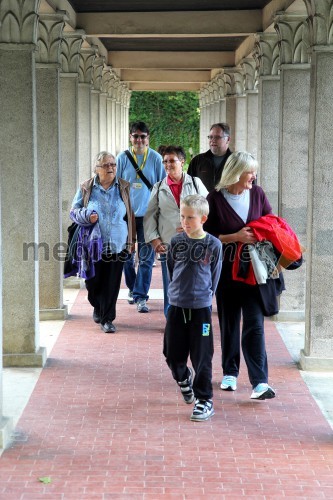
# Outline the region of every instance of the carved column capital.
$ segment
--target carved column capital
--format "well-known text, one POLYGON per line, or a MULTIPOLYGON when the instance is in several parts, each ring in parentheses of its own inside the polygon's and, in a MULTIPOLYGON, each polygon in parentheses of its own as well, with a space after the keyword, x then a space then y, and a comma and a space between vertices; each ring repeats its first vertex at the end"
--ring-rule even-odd
POLYGON ((37 39, 38 50, 36 54, 36 62, 43 64, 59 64, 60 60, 62 37, 63 30, 67 16, 65 11, 58 11, 57 13, 51 14, 42 14, 39 16, 38 29, 38 41, 37 39))
POLYGON ((333 45, 333 0, 303 0, 305 3, 308 15, 308 19, 310 35, 310 45, 333 45))
POLYGON ((224 76, 224 72, 220 72, 222 73, 217 74, 215 78, 218 86, 219 98, 219 100, 221 100, 225 98, 226 92, 225 80, 224 76))
POLYGON ((127 86, 126 86, 124 98, 124 104, 127 109, 129 109, 130 106, 131 92, 128 88, 127 86))
POLYGON ((63 36, 61 46, 61 64, 63 73, 78 73, 79 69, 80 57, 80 52, 82 43, 86 33, 82 30, 75 30, 77 31, 63 32, 63 36))
POLYGON ((116 75, 114 74, 113 73, 112 78, 110 81, 109 88, 109 96, 115 101, 117 100, 118 88, 120 84, 120 82, 116 75))
POLYGON ((208 106, 209 102, 209 96, 210 96, 207 84, 205 84, 202 90, 203 101, 203 105, 204 107, 208 106))
POLYGON ((117 87, 116 88, 115 94, 116 98, 116 103, 119 104, 121 103, 123 87, 122 89, 122 84, 119 80, 117 87))
POLYGON ((307 17, 297 14, 292 14, 278 13, 276 17, 274 26, 278 36, 280 51, 279 58, 280 56, 280 64, 300 64, 309 62, 309 48, 310 44, 309 39, 309 29, 307 21, 307 17))
POLYGON ((101 92, 107 94, 108 92, 110 81, 112 77, 111 72, 111 67, 108 66, 104 66, 102 69, 101 86, 101 92))
POLYGON ((81 48, 80 52, 79 67, 79 83, 85 83, 90 84, 92 83, 92 79, 93 65, 94 61, 97 56, 97 46, 94 45, 88 48, 86 47, 81 48))
POLYGON ((122 83, 121 86, 121 104, 125 107, 127 103, 127 91, 128 91, 127 87, 125 83, 122 83))
POLYGON ((244 81, 245 91, 252 91, 257 89, 258 81, 258 75, 256 62, 254 58, 248 57, 250 58, 244 58, 241 62, 241 66, 244 73, 244 81))
POLYGON ((256 65, 258 72, 259 76, 277 76, 279 73, 279 44, 278 37, 276 33, 258 33, 256 36, 256 40, 254 49, 253 56, 256 61, 256 65))
MULTIPOLYGON (((35 46, 37 42, 38 11, 40 0, 12 0, 8 1, 0 1, 0 44, 23 44, 35 46)), ((21 48, 15 46, 11 48, 21 48)))
POLYGON ((227 93, 226 91, 227 96, 236 95, 243 95, 245 91, 244 74, 241 68, 226 68, 224 71, 227 93))
POLYGON ((218 103, 220 99, 219 86, 217 81, 215 77, 212 81, 212 87, 213 97, 213 101, 214 103, 218 103))
POLYGON ((104 57, 96 57, 93 63, 92 79, 93 89, 96 91, 101 91, 102 78, 102 74, 104 66, 105 61, 104 57))
POLYGON ((212 82, 209 82, 207 85, 207 94, 206 92, 207 100, 207 104, 212 104, 214 101, 214 94, 212 82))

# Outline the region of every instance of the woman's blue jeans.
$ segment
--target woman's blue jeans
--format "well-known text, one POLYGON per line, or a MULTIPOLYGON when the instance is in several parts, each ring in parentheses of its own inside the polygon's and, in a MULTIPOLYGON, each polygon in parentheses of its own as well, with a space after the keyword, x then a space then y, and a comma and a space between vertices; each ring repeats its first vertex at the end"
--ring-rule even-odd
POLYGON ((133 292, 133 297, 136 302, 143 299, 148 300, 148 294, 151 282, 154 259, 154 252, 151 244, 146 244, 144 238, 143 217, 135 217, 136 225, 136 229, 138 248, 139 265, 138 266, 137 273, 135 269, 135 253, 129 255, 128 259, 124 264, 124 269, 125 281, 127 288, 133 292))

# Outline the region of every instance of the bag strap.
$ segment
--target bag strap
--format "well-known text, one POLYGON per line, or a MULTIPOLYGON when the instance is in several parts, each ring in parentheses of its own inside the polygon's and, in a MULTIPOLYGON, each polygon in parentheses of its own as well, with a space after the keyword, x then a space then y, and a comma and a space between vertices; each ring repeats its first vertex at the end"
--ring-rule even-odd
POLYGON ((192 182, 195 188, 197 194, 199 193, 197 185, 195 179, 191 174, 190 176, 192 180, 192 182))
POLYGON ((157 205, 159 205, 159 193, 161 185, 163 181, 163 179, 160 181, 159 182, 157 188, 156 195, 157 201, 157 205))
POLYGON ((145 176, 135 161, 129 150, 125 150, 125 153, 127 157, 133 166, 139 176, 149 190, 152 190, 153 186, 145 176))

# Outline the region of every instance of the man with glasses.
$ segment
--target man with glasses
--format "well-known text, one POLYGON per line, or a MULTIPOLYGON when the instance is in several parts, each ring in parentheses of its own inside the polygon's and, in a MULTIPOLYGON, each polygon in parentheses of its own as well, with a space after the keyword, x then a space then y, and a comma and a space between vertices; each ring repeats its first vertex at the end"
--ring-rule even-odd
POLYGON ((216 123, 211 126, 209 135, 208 136, 210 149, 207 152, 199 154, 191 160, 187 173, 192 176, 198 177, 201 179, 208 191, 212 191, 220 180, 223 169, 227 159, 230 155, 232 153, 229 148, 230 138, 230 126, 226 123, 216 123))
POLYGON ((149 147, 149 130, 146 124, 142 120, 131 124, 130 129, 130 140, 131 146, 128 151, 124 151, 119 154, 117 158, 117 176, 130 182, 131 186, 130 196, 132 208, 135 214, 137 243, 138 243, 138 255, 139 265, 136 273, 134 254, 130 255, 128 260, 124 263, 125 282, 129 290, 128 295, 128 302, 131 304, 136 303, 138 312, 143 313, 150 312, 147 304, 149 288, 151 283, 152 271, 155 255, 151 245, 144 242, 143 218, 146 212, 148 205, 152 186, 157 182, 161 181, 166 175, 162 162, 161 155, 149 147))

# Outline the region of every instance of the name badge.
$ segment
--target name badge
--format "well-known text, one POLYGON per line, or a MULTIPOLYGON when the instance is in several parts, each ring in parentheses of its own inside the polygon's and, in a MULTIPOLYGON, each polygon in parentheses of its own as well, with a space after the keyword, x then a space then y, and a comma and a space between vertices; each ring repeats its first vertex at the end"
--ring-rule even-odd
POLYGON ((142 184, 138 182, 134 183, 132 183, 132 188, 135 189, 140 189, 142 188, 142 184))

